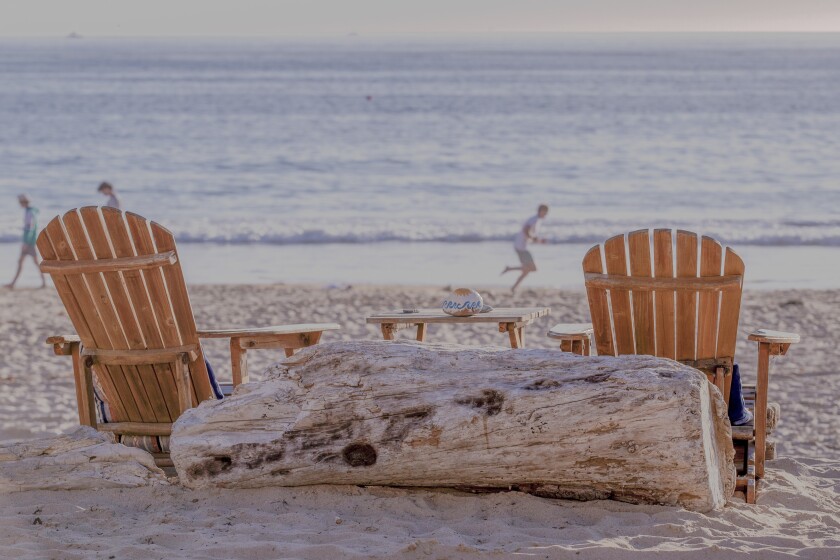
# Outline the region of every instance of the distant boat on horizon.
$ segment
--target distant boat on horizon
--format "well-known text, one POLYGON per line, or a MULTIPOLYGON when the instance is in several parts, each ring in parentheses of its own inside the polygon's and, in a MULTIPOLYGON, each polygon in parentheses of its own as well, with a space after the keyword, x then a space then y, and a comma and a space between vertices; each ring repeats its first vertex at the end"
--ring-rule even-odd
POLYGON ((65 37, 68 39, 80 39, 84 38, 79 34, 75 32, 71 32, 65 37))

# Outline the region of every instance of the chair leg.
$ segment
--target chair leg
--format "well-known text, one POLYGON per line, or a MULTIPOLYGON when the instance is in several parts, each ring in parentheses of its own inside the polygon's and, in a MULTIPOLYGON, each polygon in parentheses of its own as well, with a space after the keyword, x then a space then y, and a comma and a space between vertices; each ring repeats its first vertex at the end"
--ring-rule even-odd
POLYGON ((757 374, 756 395, 754 414, 755 440, 755 458, 756 476, 761 479, 764 475, 766 440, 767 394, 768 389, 769 375, 770 344, 766 343, 759 343, 759 354, 757 374))
POLYGON ((749 446, 748 453, 747 466, 746 481, 747 485, 746 490, 746 503, 755 505, 757 497, 757 487, 758 481, 756 477, 756 464, 755 453, 756 449, 754 444, 751 442, 749 446))
POLYGON ((78 344, 74 344, 71 353, 73 364, 74 374, 77 385, 77 403, 79 414, 80 424, 96 428, 97 424, 96 415, 96 408, 93 387, 93 373, 90 364, 87 359, 83 359, 80 354, 80 348, 78 344))

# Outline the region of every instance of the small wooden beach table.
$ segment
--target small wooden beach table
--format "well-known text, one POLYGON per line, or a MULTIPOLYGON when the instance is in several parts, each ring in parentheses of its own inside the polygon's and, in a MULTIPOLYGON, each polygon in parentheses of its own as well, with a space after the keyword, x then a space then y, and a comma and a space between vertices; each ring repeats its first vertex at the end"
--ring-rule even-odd
POLYGON ((380 324, 384 340, 393 340, 395 333, 399 330, 417 326, 416 341, 425 341, 427 325, 431 323, 454 324, 498 323, 499 332, 508 333, 511 347, 516 348, 524 348, 524 328, 538 318, 550 314, 550 308, 544 307, 530 307, 526 308, 496 308, 489 312, 466 317, 459 317, 448 315, 440 309, 420 309, 415 313, 406 313, 401 310, 390 311, 373 315, 366 317, 366 324, 380 324))

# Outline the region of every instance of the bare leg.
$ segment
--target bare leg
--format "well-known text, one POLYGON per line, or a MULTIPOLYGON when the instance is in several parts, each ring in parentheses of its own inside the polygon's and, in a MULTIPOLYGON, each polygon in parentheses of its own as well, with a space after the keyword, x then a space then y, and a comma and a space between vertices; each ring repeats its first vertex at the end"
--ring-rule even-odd
POLYGON ((520 283, 521 283, 530 272, 530 270, 523 270, 523 271, 512 287, 511 290, 512 293, 515 292, 520 283))
POLYGON ((21 252, 18 263, 16 272, 13 279, 10 283, 5 286, 10 289, 14 289, 16 283, 21 273, 23 263, 26 255, 21 252))
POLYGON ((515 267, 506 266, 505 268, 500 275, 503 275, 510 271, 523 270, 523 266, 515 267))
POLYGON ((526 265, 521 268, 522 272, 521 274, 511 289, 511 292, 514 293, 519 285, 525 278, 529 274, 536 271, 536 266, 531 266, 526 265))
POLYGON ((33 255, 32 254, 32 259, 40 275, 41 283, 41 288, 45 288, 46 287, 45 276, 40 270, 40 268, 37 257, 33 255))

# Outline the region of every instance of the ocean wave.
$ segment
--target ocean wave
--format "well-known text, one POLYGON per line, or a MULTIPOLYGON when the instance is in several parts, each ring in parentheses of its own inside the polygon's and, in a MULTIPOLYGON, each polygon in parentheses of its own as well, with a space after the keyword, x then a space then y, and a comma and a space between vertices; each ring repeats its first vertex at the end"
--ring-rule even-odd
MULTIPOLYGON (((473 243, 512 242, 513 235, 478 231, 445 232, 438 229, 404 232, 385 230, 330 232, 319 230, 288 232, 215 232, 180 230, 175 229, 174 233, 179 243, 199 244, 262 245, 316 245, 339 244, 356 245, 382 243, 450 243, 454 244, 473 243)), ((829 231, 816 231, 812 228, 804 228, 800 231, 760 231, 750 228, 744 230, 703 228, 681 225, 679 229, 687 229, 711 236, 728 245, 783 246, 840 246, 840 226, 829 231)), ((595 244, 603 242, 607 236, 623 231, 633 231, 638 227, 623 228, 614 226, 607 228, 594 228, 590 231, 581 232, 555 231, 542 234, 548 244, 595 244)), ((0 243, 20 243, 20 234, 0 234, 0 243)))

